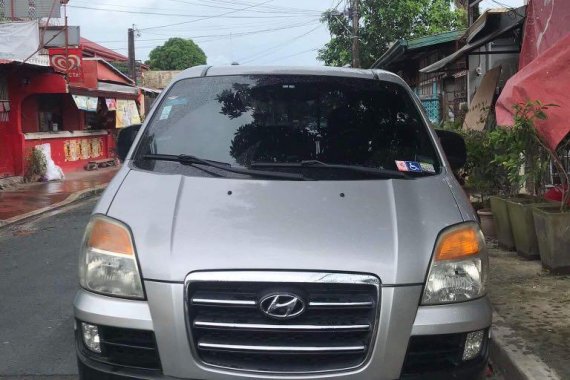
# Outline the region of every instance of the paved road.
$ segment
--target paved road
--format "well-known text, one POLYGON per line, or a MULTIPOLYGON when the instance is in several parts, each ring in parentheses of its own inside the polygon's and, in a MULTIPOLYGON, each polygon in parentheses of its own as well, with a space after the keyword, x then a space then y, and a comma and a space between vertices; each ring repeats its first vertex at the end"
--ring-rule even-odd
POLYGON ((54 378, 73 378, 77 372, 74 353, 72 303, 77 287, 77 253, 89 215, 95 204, 95 200, 90 200, 81 204, 41 218, 34 222, 22 225, 0 232, 0 378, 36 375, 40 378, 51 375, 58 375, 54 378))
MULTIPOLYGON (((76 379, 76 370, 73 335, 72 301, 77 287, 77 253, 85 226, 95 201, 91 200, 41 218, 33 222, 0 232, 0 379, 20 380, 61 379, 69 380, 76 379)), ((502 376, 493 376, 493 380, 502 380, 502 376)))

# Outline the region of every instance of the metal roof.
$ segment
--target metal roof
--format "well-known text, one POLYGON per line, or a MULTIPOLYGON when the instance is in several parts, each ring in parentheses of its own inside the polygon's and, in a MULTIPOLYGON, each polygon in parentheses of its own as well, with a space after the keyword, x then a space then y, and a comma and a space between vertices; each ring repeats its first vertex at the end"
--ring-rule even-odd
POLYGON ((432 46, 444 43, 455 41, 461 38, 461 37, 465 32, 465 30, 459 30, 455 31, 451 31, 428 36, 423 37, 411 40, 408 41, 407 45, 410 50, 414 49, 418 49, 424 47, 432 46))
POLYGON ((401 39, 395 42, 372 66, 372 68, 383 68, 387 66, 391 63, 401 58, 407 51, 411 51, 446 43, 452 42, 460 39, 464 34, 466 30, 459 30, 455 31, 450 31, 433 35, 418 38, 410 40, 401 39))
POLYGON ((467 32, 465 36, 467 43, 462 48, 450 55, 430 65, 419 70, 421 73, 430 73, 439 71, 469 53, 519 27, 523 24, 525 17, 525 6, 513 10, 509 10, 497 9, 485 12, 467 32), (496 22, 490 22, 491 18, 497 19, 496 22))

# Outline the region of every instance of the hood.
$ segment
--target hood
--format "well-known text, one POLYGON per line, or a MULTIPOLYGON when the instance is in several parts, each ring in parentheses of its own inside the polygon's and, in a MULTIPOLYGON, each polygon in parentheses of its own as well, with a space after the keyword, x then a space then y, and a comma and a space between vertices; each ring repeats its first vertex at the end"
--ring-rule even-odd
POLYGON ((129 225, 132 230, 143 277, 147 279, 177 282, 183 281, 188 273, 200 270, 249 269, 337 271, 371 273, 379 276, 383 284, 416 284, 424 282, 436 237, 442 228, 462 221, 460 212, 443 175, 408 180, 334 181, 279 181, 209 178, 162 174, 131 170, 127 176, 108 210, 108 215, 129 225))

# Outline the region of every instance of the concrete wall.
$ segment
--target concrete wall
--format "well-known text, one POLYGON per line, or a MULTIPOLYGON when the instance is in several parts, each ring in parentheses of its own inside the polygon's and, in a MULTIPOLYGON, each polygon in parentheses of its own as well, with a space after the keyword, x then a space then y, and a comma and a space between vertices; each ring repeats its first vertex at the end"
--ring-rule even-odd
POLYGON ((182 71, 148 71, 142 73, 142 86, 151 88, 161 90, 168 86, 174 77, 182 71))

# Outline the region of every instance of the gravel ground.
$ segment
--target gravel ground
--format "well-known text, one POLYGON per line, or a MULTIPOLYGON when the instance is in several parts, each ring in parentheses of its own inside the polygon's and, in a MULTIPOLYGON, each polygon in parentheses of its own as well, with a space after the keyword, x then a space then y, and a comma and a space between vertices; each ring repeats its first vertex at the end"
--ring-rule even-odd
POLYGON ((540 261, 530 261, 522 259, 516 253, 494 248, 490 248, 490 275, 489 294, 494 307, 500 315, 517 334, 528 342, 534 353, 557 372, 562 379, 570 379, 570 276, 555 276, 542 269, 540 261))

